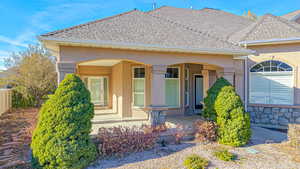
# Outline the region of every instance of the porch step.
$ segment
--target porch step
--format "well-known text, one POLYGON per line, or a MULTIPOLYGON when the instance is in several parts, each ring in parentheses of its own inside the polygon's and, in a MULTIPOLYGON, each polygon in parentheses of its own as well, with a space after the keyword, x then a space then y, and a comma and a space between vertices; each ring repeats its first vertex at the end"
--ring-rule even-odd
POLYGON ((92 124, 100 124, 115 123, 127 122, 142 121, 148 121, 148 119, 146 119, 140 118, 142 119, 136 118, 123 118, 115 119, 117 118, 105 119, 95 119, 95 117, 92 121, 92 124))

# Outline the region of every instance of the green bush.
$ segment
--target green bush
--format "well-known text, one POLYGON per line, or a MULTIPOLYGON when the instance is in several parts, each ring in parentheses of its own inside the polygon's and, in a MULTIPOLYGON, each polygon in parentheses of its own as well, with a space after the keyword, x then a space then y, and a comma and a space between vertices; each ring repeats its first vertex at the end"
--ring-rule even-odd
POLYGON ((205 106, 203 112, 203 116, 208 119, 215 121, 216 121, 216 111, 214 107, 215 105, 215 101, 218 95, 222 88, 226 86, 230 86, 232 84, 222 77, 218 79, 217 80, 213 85, 207 92, 207 95, 204 99, 204 104, 205 106))
POLYGON ((94 107, 91 101, 89 92, 80 78, 73 74, 68 74, 60 84, 58 88, 55 92, 46 102, 42 107, 40 111, 38 123, 33 135, 31 147, 33 153, 32 164, 34 168, 52 169, 56 168, 61 169, 80 169, 85 167, 90 163, 95 160, 97 153, 95 145, 92 143, 89 135, 91 131, 91 120, 94 115, 94 107))
POLYGON ((208 166, 209 162, 208 160, 196 154, 193 154, 189 156, 184 160, 184 166, 188 169, 204 169, 208 166))
POLYGON ((21 108, 34 107, 34 104, 35 102, 33 97, 25 97, 19 92, 15 89, 13 89, 12 92, 12 107, 15 108, 21 108))
POLYGON ((217 115, 218 135, 218 143, 234 146, 241 146, 247 144, 251 136, 250 122, 250 118, 249 113, 244 112, 244 107, 242 101, 239 96, 235 91, 234 87, 230 86, 227 86, 222 88, 217 97, 215 103, 215 108, 217 115))
POLYGON ((214 156, 220 160, 227 161, 232 161, 236 158, 236 154, 235 156, 232 152, 231 154, 228 150, 221 150, 214 152, 214 156))

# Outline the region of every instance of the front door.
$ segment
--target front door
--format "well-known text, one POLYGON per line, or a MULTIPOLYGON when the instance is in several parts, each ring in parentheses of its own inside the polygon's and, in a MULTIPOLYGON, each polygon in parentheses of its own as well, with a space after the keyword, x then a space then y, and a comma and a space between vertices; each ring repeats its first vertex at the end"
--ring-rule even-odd
POLYGON ((108 100, 107 101, 108 93, 108 82, 107 77, 88 77, 88 88, 91 94, 91 100, 95 105, 102 106, 107 106, 108 100))
POLYGON ((197 110, 201 110, 203 107, 203 103, 202 105, 203 101, 203 76, 201 75, 195 75, 195 109, 197 110))

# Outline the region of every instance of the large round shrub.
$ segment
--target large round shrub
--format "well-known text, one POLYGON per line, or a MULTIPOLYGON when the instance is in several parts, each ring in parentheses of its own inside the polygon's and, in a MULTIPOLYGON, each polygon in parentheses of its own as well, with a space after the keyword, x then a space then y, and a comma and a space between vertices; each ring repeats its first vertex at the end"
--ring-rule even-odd
POLYGON ((73 74, 68 74, 60 84, 54 95, 50 96, 49 100, 43 105, 40 111, 38 123, 33 135, 31 147, 33 152, 32 164, 34 168, 55 169, 53 168, 64 169, 80 169, 85 167, 96 158, 96 146, 92 143, 89 135, 91 131, 91 120, 94 115, 94 108, 90 98, 90 94, 83 83, 80 78, 73 74))
POLYGON ((217 79, 217 80, 213 85, 207 92, 207 96, 204 99, 204 104, 205 106, 203 112, 203 116, 208 119, 215 121, 216 121, 216 112, 214 107, 215 105, 215 101, 218 95, 222 88, 226 86, 230 86, 232 84, 222 77, 220 78, 217 79))
POLYGON ((218 95, 215 102, 215 109, 217 114, 218 134, 218 139, 219 143, 234 146, 241 146, 247 144, 251 136, 250 122, 250 118, 249 114, 244 111, 244 107, 242 102, 239 96, 235 91, 234 87, 230 86, 226 86, 221 89, 218 95))

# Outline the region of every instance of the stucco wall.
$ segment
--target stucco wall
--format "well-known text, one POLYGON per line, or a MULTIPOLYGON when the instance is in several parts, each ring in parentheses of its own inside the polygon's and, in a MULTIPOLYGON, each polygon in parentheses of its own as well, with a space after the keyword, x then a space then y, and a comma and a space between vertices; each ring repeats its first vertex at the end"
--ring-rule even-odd
POLYGON ((150 65, 171 65, 183 63, 195 63, 215 65, 221 67, 232 68, 234 67, 234 63, 231 55, 222 55, 200 54, 176 53, 159 52, 139 51, 128 50, 108 49, 88 47, 81 47, 61 46, 59 52, 60 50, 59 58, 60 62, 71 62, 75 63, 92 60, 103 59, 124 59, 129 61, 133 61, 150 65))

